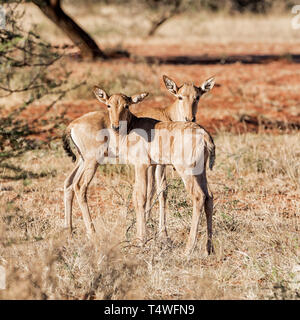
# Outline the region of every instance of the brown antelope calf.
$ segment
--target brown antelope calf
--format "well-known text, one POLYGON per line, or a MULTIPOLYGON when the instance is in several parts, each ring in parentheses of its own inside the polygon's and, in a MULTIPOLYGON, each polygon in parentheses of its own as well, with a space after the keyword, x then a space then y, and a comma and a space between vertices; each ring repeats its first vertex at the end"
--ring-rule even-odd
MULTIPOLYGON (((98 131, 110 127, 109 115, 107 109, 95 112, 91 112, 71 122, 67 128, 63 137, 64 147, 69 156, 75 161, 76 156, 70 147, 69 139, 73 140, 79 154, 75 167, 65 181, 64 186, 65 222, 65 227, 72 231, 72 205, 75 192, 83 217, 87 231, 90 235, 94 230, 86 200, 88 186, 92 179, 98 164, 96 159, 95 150, 102 144, 96 139, 98 131)), ((178 121, 195 120, 199 98, 204 93, 212 89, 214 82, 214 78, 208 79, 199 87, 186 83, 178 87, 175 82, 166 76, 163 76, 164 82, 167 88, 176 98, 173 104, 165 108, 160 108, 148 107, 143 113, 139 112, 138 116, 145 116, 157 119, 163 121, 178 121)), ((164 166, 157 166, 157 170, 153 165, 148 171, 148 190, 146 210, 149 214, 151 200, 154 190, 152 187, 155 174, 157 185, 157 190, 160 206, 160 230, 163 230, 165 213, 166 191, 166 179, 164 166)))
MULTIPOLYGON (((174 103, 164 108, 150 107, 144 108, 140 108, 134 112, 135 116, 151 118, 161 121, 188 121, 195 122, 199 99, 205 93, 209 91, 214 87, 215 79, 212 77, 203 82, 199 88, 192 83, 185 83, 179 87, 177 85, 173 80, 164 75, 163 78, 165 85, 169 92, 176 97, 174 103)), ((158 165, 149 167, 148 172, 148 189, 146 208, 146 220, 148 220, 150 213, 151 204, 155 190, 153 181, 155 174, 156 186, 156 190, 159 202, 160 212, 160 231, 162 231, 161 225, 165 210, 167 192, 166 191, 167 187, 165 166, 158 165)))
MULTIPOLYGON (((101 140, 105 140, 106 147, 98 149, 98 161, 102 162, 107 154, 120 160, 124 163, 134 164, 135 168, 135 184, 133 194, 133 199, 136 212, 137 237, 143 244, 146 240, 146 208, 148 179, 147 170, 149 166, 164 165, 173 165, 183 180, 187 191, 191 194, 193 201, 193 212, 191 229, 186 247, 186 253, 190 253, 195 245, 200 215, 203 208, 206 214, 207 224, 207 252, 212 253, 212 231, 213 197, 208 187, 206 175, 206 165, 208 158, 210 170, 213 166, 215 157, 215 148, 212 138, 200 125, 190 122, 161 122, 148 118, 138 118, 130 112, 129 105, 143 100, 148 94, 144 93, 130 97, 122 94, 114 94, 109 97, 105 91, 95 86, 94 92, 99 100, 107 105, 111 129, 101 133, 101 140)), ((165 216, 161 222, 165 224, 165 216)), ((164 231, 167 228, 163 224, 164 231)))

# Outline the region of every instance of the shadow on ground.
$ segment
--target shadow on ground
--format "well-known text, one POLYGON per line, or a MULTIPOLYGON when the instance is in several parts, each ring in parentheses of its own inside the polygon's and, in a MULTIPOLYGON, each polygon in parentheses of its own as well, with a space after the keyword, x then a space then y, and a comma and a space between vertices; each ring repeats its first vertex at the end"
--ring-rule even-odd
POLYGON ((167 64, 172 64, 176 65, 180 64, 189 65, 199 64, 200 65, 223 64, 231 64, 239 62, 245 64, 258 64, 267 63, 280 60, 286 60, 293 63, 300 63, 300 54, 287 54, 279 55, 267 54, 262 55, 249 55, 211 56, 206 55, 196 56, 167 56, 163 57, 155 56, 136 56, 132 55, 131 58, 136 61, 143 61, 148 63, 167 64))

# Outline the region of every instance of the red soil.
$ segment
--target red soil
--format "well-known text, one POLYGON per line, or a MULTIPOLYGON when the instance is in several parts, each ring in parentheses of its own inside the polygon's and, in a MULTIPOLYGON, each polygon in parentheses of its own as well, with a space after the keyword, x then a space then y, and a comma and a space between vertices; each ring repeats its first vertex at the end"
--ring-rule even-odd
MULTIPOLYGON (((218 130, 230 131, 236 133, 240 132, 265 130, 275 132, 295 128, 299 130, 300 126, 300 64, 292 63, 287 60, 278 61, 262 64, 245 64, 237 63, 224 65, 220 64, 212 65, 162 65, 155 66, 159 78, 162 79, 162 74, 167 74, 179 84, 185 81, 192 81, 197 85, 213 75, 216 77, 216 84, 212 91, 201 98, 197 117, 197 121, 214 134, 218 130), (246 115, 251 115, 250 121, 246 122, 240 121, 246 115)), ((104 68, 108 66, 113 70, 120 70, 124 68, 146 74, 152 72, 150 67, 144 63, 138 63, 128 64, 128 59, 121 59, 105 62, 97 62, 89 64, 73 61, 72 66, 76 65, 74 72, 78 78, 86 68, 104 68)), ((94 100, 78 100, 70 102, 64 102, 55 107, 55 114, 62 110, 66 109, 66 119, 70 121, 88 112, 104 107, 94 100)), ((183 55, 182 48, 178 46, 168 46, 156 48, 152 46, 148 49, 144 46, 128 48, 135 53, 149 55, 183 55)), ((160 80, 161 89, 163 96, 159 102, 151 96, 140 106, 146 108, 150 105, 165 106, 172 102, 173 98, 167 93, 162 81, 160 80)), ((273 53, 269 45, 252 46, 248 44, 248 48, 244 46, 239 53, 247 52, 252 54, 263 53, 273 53)), ((27 110, 24 116, 32 118, 42 113, 43 106, 35 107, 27 110)), ((189 48, 185 46, 183 51, 195 55, 204 53, 199 49, 193 47, 189 48)), ((219 48, 214 46, 217 54, 221 49, 229 53, 231 49, 220 44, 219 48)))

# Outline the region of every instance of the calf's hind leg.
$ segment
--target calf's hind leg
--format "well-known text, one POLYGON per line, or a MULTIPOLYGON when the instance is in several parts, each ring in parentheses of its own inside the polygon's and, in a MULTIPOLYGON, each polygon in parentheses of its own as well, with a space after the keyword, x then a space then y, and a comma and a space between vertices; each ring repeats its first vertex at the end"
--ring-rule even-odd
POLYGON ((204 208, 207 221, 207 250, 208 254, 213 253, 212 240, 212 222, 213 204, 213 200, 212 196, 208 190, 207 184, 206 175, 205 171, 198 175, 185 175, 185 168, 181 166, 176 166, 177 171, 183 179, 186 189, 191 196, 193 201, 193 211, 191 227, 188 239, 186 246, 185 253, 188 254, 192 253, 196 244, 197 233, 198 231, 199 221, 204 208))
POLYGON ((91 159, 85 159, 83 167, 78 176, 76 176, 76 181, 74 181, 74 189, 78 203, 82 212, 83 217, 86 229, 89 236, 96 232, 91 218, 87 201, 87 193, 88 187, 90 183, 93 178, 95 173, 98 166, 97 160, 93 158, 91 159), (82 181, 81 186, 80 181, 82 181))
POLYGON ((74 197, 73 182, 76 177, 80 171, 80 166, 82 165, 82 161, 81 158, 77 164, 70 174, 66 179, 64 183, 64 197, 65 217, 65 228, 69 230, 70 233, 72 233, 72 206, 74 197))

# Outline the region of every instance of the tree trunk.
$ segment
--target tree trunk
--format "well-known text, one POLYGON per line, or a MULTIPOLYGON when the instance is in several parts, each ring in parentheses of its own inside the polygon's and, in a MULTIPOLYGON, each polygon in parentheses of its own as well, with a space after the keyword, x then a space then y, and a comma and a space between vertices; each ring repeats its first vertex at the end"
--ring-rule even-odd
POLYGON ((33 3, 37 5, 44 14, 51 20, 62 30, 65 32, 75 45, 79 47, 81 53, 82 59, 93 59, 98 57, 102 58, 106 58, 106 55, 100 49, 92 38, 70 17, 63 11, 60 4, 60 0, 32 0, 33 3))
POLYGON ((156 20, 152 22, 151 28, 150 29, 147 34, 147 37, 150 37, 154 35, 158 28, 168 20, 176 15, 180 13, 181 9, 180 8, 182 1, 183 0, 174 0, 173 7, 168 10, 168 11, 163 13, 163 15, 156 20))

